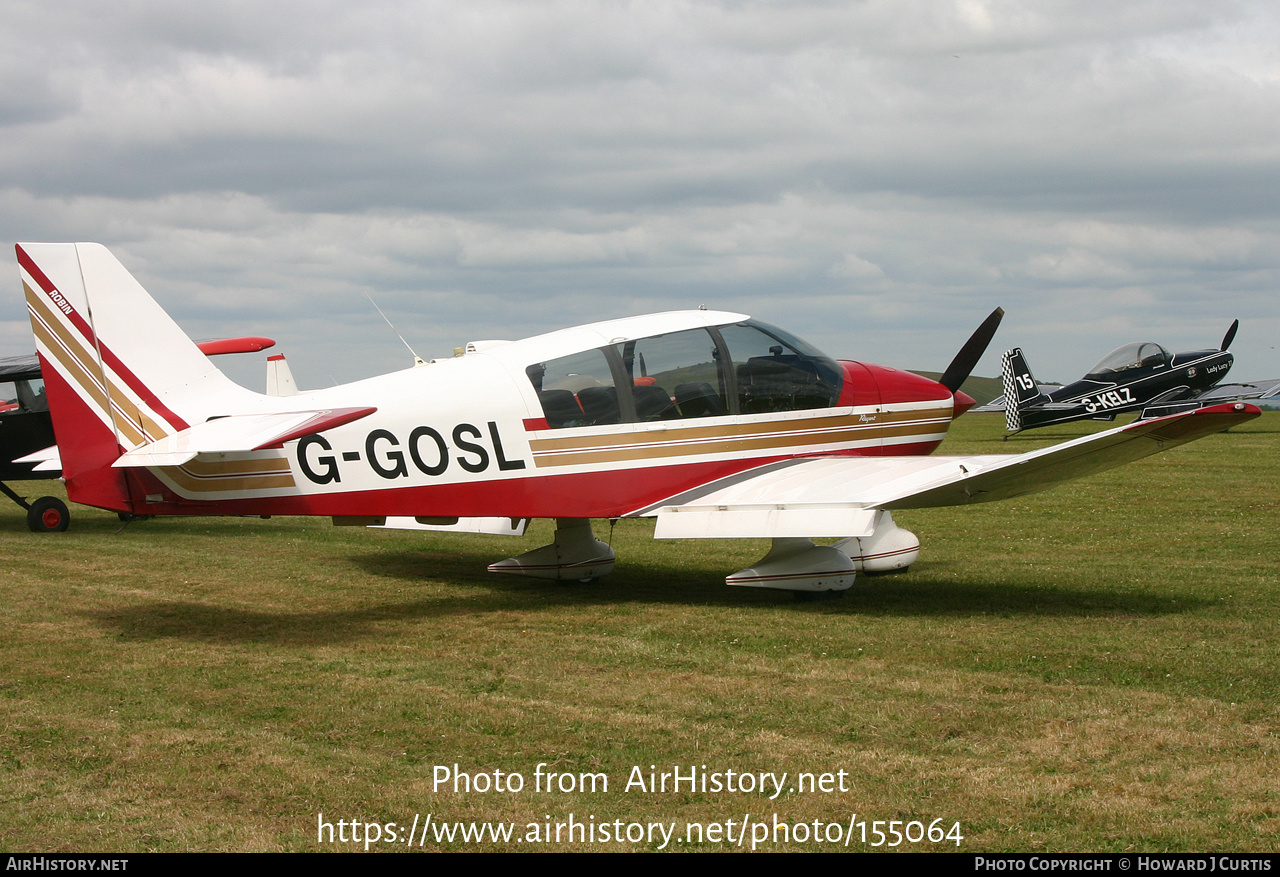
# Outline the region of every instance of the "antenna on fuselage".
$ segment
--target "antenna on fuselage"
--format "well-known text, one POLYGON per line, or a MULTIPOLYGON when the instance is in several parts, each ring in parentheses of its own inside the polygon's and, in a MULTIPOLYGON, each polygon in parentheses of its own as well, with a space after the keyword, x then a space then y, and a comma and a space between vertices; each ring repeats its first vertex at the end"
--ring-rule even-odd
POLYGON ((375 309, 410 352, 414 359, 414 363, 415 367, 423 366, 427 364, 421 357, 419 357, 403 336, 394 326, 367 291, 363 291, 363 293, 375 309))

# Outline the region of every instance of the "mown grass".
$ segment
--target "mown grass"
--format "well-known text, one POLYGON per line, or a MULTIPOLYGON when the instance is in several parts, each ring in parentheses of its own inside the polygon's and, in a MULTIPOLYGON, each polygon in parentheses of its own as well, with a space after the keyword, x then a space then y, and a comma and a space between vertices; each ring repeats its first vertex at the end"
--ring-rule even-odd
MULTIPOLYGON (((1280 413, 1246 426, 1054 491, 1008 503, 897 514, 924 543, 921 560, 907 575, 862 580, 842 600, 800 604, 779 593, 726 588, 722 577, 761 556, 765 542, 653 542, 647 522, 620 522, 611 535, 620 560, 615 574, 593 586, 564 586, 487 574, 486 563, 547 541, 546 525, 520 540, 335 529, 324 519, 165 519, 120 526, 113 515, 75 507, 69 533, 33 536, 14 506, 0 512, 5 598, 0 618, 0 848, 11 850, 316 850, 364 845, 317 843, 317 818, 410 823, 415 813, 445 820, 582 821, 786 820, 910 819, 960 821, 966 850, 1274 850, 1280 822, 1280 663, 1277 659, 1280 413), (633 765, 743 771, 848 772, 847 793, 643 793, 623 788, 633 765), (520 794, 433 789, 434 767, 457 763, 464 771, 521 771, 529 785, 520 794), (607 773, 609 792, 532 792, 538 762, 558 771, 607 773)), ((971 416, 959 420, 943 452, 1016 452, 1078 434, 1089 427, 1002 439, 999 417, 971 416)))

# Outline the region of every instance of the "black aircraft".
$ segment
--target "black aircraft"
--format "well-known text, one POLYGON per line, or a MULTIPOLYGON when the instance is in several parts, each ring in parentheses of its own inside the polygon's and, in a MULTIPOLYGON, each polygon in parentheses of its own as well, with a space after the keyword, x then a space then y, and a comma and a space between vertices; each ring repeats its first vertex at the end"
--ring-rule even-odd
POLYGON ((26 510, 28 527, 35 532, 65 531, 69 523, 69 514, 66 504, 56 497, 46 496, 29 503, 10 488, 4 481, 58 478, 61 473, 52 450, 56 441, 37 356, 0 357, 0 491, 26 510), (51 451, 43 460, 15 462, 43 450, 51 451))
POLYGON ((1001 359, 1005 395, 974 411, 1005 411, 1007 428, 1012 432, 1086 419, 1111 421, 1121 412, 1141 410, 1144 418, 1175 413, 1235 399, 1267 398, 1280 394, 1280 379, 1242 384, 1219 384, 1232 366, 1233 356, 1227 350, 1236 333, 1239 321, 1235 320, 1225 335, 1219 348, 1171 354, 1156 342, 1136 342, 1121 346, 1102 359, 1082 379, 1062 387, 1037 385, 1021 349, 1008 350, 1001 359))

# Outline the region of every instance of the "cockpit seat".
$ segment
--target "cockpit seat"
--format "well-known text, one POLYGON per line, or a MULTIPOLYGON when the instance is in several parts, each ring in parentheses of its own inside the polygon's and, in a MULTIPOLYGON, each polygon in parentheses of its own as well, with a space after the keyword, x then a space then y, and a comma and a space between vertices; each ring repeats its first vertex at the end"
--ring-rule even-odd
POLYGON ((577 397, 588 425, 611 424, 621 423, 621 413, 616 387, 598 387, 585 387, 578 392, 577 397))
POLYGON ((726 411, 722 400, 710 383, 704 381, 680 383, 675 388, 675 402, 681 417, 690 418, 725 415, 726 411))
POLYGON ((538 394, 548 425, 552 428, 558 428, 583 425, 585 421, 583 412, 572 392, 564 389, 543 390, 538 394))
POLYGON ((676 409, 666 391, 659 386, 653 385, 636 385, 633 389, 634 398, 638 421, 656 421, 674 418, 678 416, 676 409))

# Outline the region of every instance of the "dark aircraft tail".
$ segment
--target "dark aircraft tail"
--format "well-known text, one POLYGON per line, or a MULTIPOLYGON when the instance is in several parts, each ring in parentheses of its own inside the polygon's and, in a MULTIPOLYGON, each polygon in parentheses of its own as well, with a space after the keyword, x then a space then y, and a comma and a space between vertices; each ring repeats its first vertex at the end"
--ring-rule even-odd
POLYGON ((1040 391, 1020 348, 1015 348, 1004 353, 1002 357, 1002 374, 1005 397, 1006 427, 1011 433, 1022 430, 1022 413, 1028 409, 1044 404, 1049 401, 1049 397, 1040 391))

